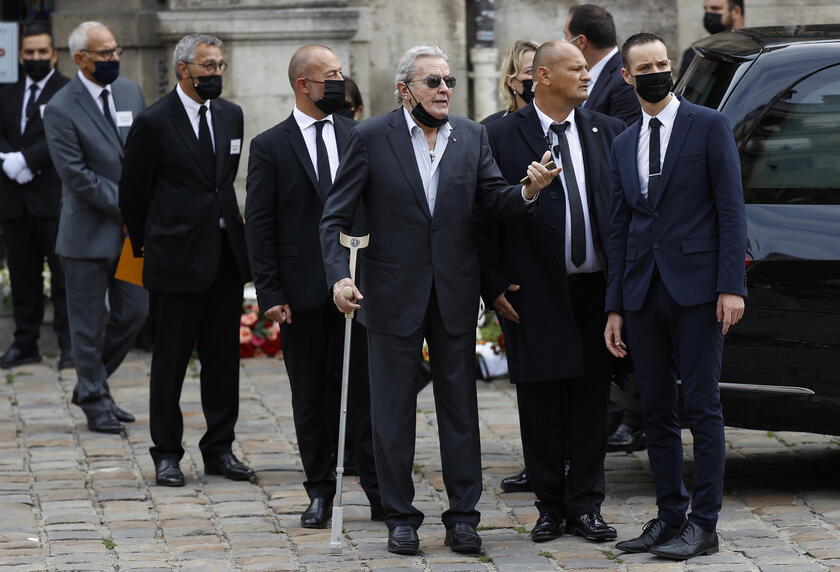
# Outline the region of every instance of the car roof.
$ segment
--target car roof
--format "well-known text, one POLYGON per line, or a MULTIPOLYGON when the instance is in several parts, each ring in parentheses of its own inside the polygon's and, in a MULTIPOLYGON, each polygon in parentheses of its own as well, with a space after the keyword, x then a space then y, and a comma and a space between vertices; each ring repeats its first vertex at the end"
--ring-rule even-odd
POLYGON ((764 27, 746 28, 724 32, 704 38, 693 44, 693 48, 704 55, 713 59, 752 59, 762 52, 793 44, 823 43, 840 43, 840 24, 772 26, 764 27))

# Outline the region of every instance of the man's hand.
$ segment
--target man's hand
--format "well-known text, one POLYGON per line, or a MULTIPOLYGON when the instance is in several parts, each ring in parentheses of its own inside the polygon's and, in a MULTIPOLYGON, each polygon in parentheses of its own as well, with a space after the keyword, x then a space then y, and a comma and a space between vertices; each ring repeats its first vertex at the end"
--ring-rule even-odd
POLYGON ((279 324, 285 323, 292 324, 292 312, 289 305, 277 305, 264 312, 265 316, 273 320, 279 324))
MULTIPOLYGON (((518 324, 520 322, 519 315, 507 299, 504 291, 498 297, 494 299, 493 304, 494 308, 506 319, 518 324)), ((516 284, 510 284, 505 291, 513 291, 511 292, 519 291, 520 286, 516 284)))
POLYGON ((16 182, 21 185, 27 184, 33 180, 34 176, 32 172, 28 167, 24 167, 18 174, 15 178, 16 182))
POLYGON ((3 171, 10 179, 15 180, 16 178, 23 169, 27 167, 26 162, 21 152, 14 152, 12 153, 8 153, 3 161, 3 171))
POLYGON ((561 171, 562 167, 558 167, 550 171, 543 165, 551 159, 551 152, 546 150, 540 162, 533 162, 528 166, 527 173, 530 182, 522 187, 525 199, 530 200, 534 198, 539 191, 549 185, 556 176, 561 171))
POLYGON ((623 325, 623 317, 620 313, 614 312, 609 312, 607 322, 604 333, 604 337, 607 349, 614 356, 618 358, 623 358, 627 356, 627 347, 622 340, 621 333, 623 325))
POLYGON ((744 298, 739 295, 727 293, 720 293, 718 297, 716 311, 717 321, 722 323, 722 331, 723 335, 727 334, 730 327, 738 323, 743 316, 745 307, 744 298))
POLYGON ((362 307, 357 303, 365 297, 360 292, 356 287, 351 278, 343 278, 335 283, 332 288, 333 296, 333 300, 338 310, 345 314, 348 314, 362 307), (352 288, 353 297, 349 299, 345 297, 343 291, 346 286, 352 288))

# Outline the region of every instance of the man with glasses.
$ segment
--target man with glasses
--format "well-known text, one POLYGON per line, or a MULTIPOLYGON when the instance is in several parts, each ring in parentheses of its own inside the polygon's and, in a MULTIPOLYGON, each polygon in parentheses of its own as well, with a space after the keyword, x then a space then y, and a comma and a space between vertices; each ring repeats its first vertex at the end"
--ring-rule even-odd
POLYGON ((364 122, 351 131, 343 154, 345 158, 326 203, 321 224, 321 244, 334 303, 342 313, 360 309, 359 319, 368 329, 371 410, 376 467, 389 534, 388 551, 414 556, 419 550, 417 531, 425 515, 413 505, 412 467, 415 442, 416 382, 424 337, 429 343, 444 480, 450 505, 441 517, 447 531, 444 543, 456 552, 477 553, 482 547, 476 528, 481 515, 475 508, 482 492, 481 466, 475 376, 475 334, 479 288, 479 261, 471 230, 479 203, 505 217, 524 218, 537 209, 537 194, 557 173, 536 162, 522 164, 521 171, 529 176, 526 185, 507 185, 493 159, 484 127, 463 118, 447 116, 455 78, 451 76, 447 55, 437 46, 417 46, 404 53, 397 66, 395 96, 400 107, 393 112, 364 122), (350 232, 356 208, 363 200, 371 244, 361 252, 358 289, 350 277, 347 250, 339 244, 339 231, 350 232), (349 285, 354 297, 348 301, 341 292, 349 285))
POLYGON ((50 153, 62 184, 62 200, 56 245, 65 273, 70 336, 77 377, 72 402, 82 407, 91 431, 119 434, 123 429, 121 422, 131 422, 135 417, 116 406, 110 394, 107 380, 123 360, 145 320, 147 307, 146 295, 142 288, 114 278, 115 266, 125 237, 123 220, 119 210, 117 184, 121 176, 124 142, 134 118, 145 106, 142 91, 136 82, 119 77, 120 48, 110 30, 99 22, 89 21, 79 25, 69 36, 69 50, 79 70, 76 76, 51 99, 44 110, 44 125, 50 153))
POLYGON ((176 88, 138 116, 128 138, 119 199, 135 255, 144 257, 143 283, 149 293, 155 344, 150 373, 150 427, 157 485, 184 486, 184 476, 178 464, 183 456, 183 421, 179 403, 184 377, 194 348, 201 363, 201 400, 207 428, 199 443, 205 474, 247 481, 255 474, 231 452, 239 402, 239 324, 242 305, 242 285, 250 279, 243 227, 234 189, 243 136, 242 108, 220 97, 225 67, 219 38, 195 33, 182 38, 174 48, 173 65, 178 82, 176 88))

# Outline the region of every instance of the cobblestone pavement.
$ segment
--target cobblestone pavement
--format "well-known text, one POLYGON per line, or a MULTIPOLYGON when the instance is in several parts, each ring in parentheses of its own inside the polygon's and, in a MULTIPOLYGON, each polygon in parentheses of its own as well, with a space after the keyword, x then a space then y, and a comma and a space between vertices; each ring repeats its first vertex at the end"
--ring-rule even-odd
MULTIPOLYGON (((719 529, 723 540, 721 552, 682 564, 665 562, 646 555, 621 555, 608 544, 594 544, 572 536, 537 545, 527 535, 536 515, 531 494, 499 494, 499 479, 520 469, 521 455, 514 395, 508 383, 479 384, 485 491, 480 504, 484 553, 479 557, 454 555, 443 544, 444 533, 439 516, 446 503, 439 463, 433 398, 429 387, 418 398, 418 444, 415 465, 416 503, 428 516, 420 532, 422 556, 400 558, 387 552, 385 525, 369 521, 366 501, 354 477, 346 483, 344 554, 328 554, 329 531, 299 529, 299 514, 307 505, 300 462, 296 453, 289 391, 281 360, 246 360, 243 364, 240 417, 236 453, 258 471, 258 484, 240 483, 203 475, 197 443, 203 429, 196 368, 191 368, 182 399, 187 454, 182 463, 188 485, 182 488, 153 487, 154 471, 148 452, 148 354, 132 354, 110 383, 119 404, 139 416, 124 437, 88 432, 81 410, 68 404, 74 374, 57 375, 53 364, 22 367, 9 372, 0 387, 0 566, 7 570, 344 570, 509 571, 580 570, 586 569, 663 572, 673 570, 790 572, 840 569, 840 439, 808 434, 728 430, 727 494, 719 529)), ((620 538, 632 537, 653 513, 653 498, 645 455, 611 454, 607 460, 608 497, 603 509, 606 520, 617 526, 620 538)))

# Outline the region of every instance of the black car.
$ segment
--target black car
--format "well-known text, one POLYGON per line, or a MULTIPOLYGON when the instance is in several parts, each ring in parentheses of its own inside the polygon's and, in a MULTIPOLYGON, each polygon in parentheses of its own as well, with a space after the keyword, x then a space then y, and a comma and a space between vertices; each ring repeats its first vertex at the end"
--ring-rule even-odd
POLYGON ((749 296, 744 319, 727 336, 720 384, 726 424, 745 428, 804 431, 840 435, 840 24, 741 29, 717 34, 693 44, 696 56, 674 89, 694 103, 721 110, 731 122, 741 157, 748 226, 748 253, 745 262, 749 296))

